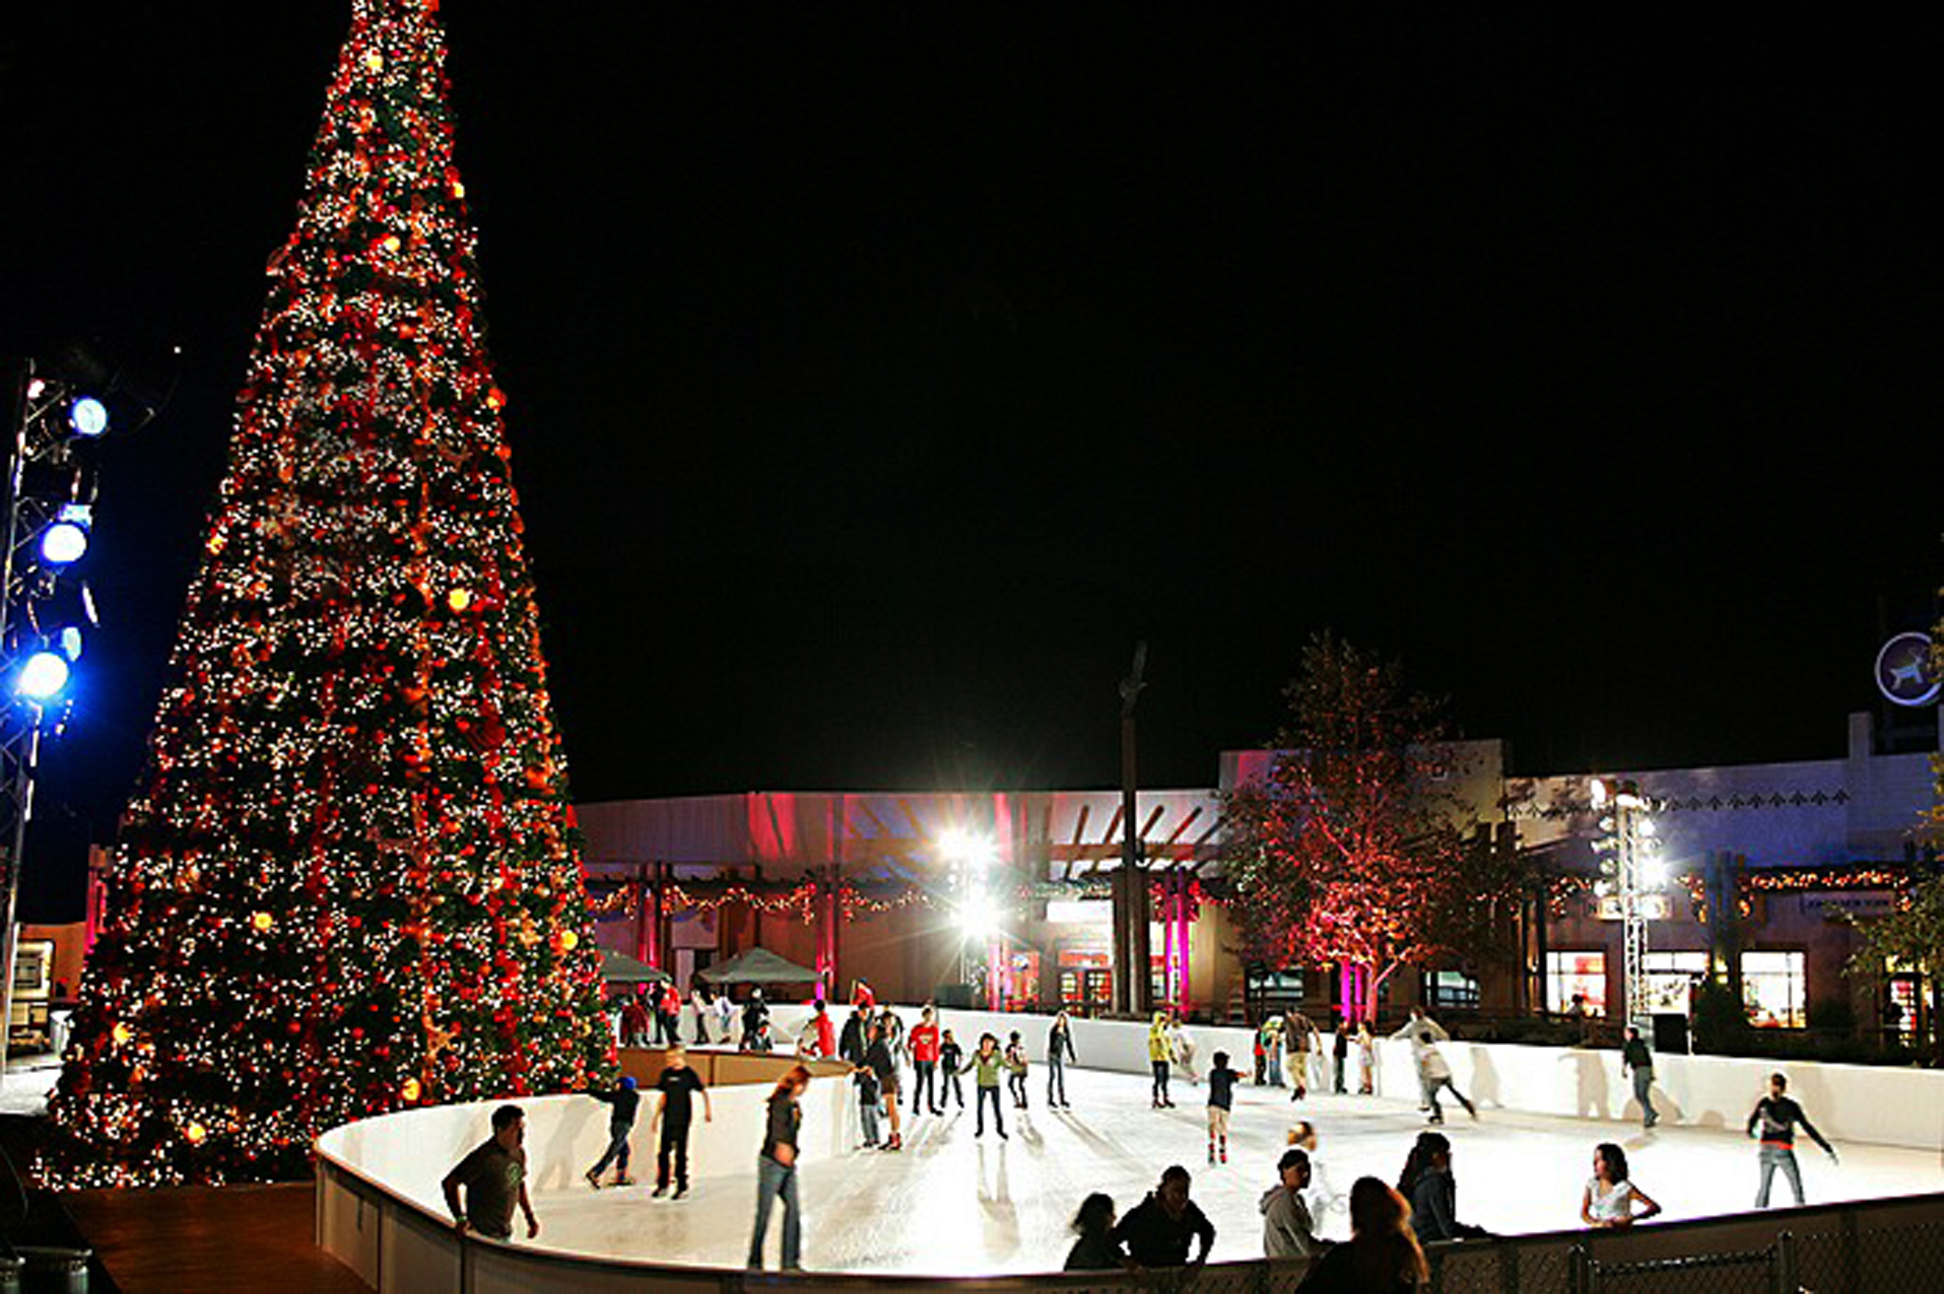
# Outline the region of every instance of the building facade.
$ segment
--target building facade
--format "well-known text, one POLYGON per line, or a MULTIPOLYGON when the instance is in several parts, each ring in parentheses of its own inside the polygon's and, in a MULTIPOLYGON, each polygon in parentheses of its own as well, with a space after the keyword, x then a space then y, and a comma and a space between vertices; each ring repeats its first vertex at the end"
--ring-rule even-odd
MULTIPOLYGON (((710 963, 758 945, 825 973, 827 993, 842 998, 861 977, 889 1000, 981 998, 1006 1008, 1102 1011, 1112 999, 1113 950, 1108 881, 1131 829, 1147 867, 1152 907, 1149 970, 1156 997, 1203 1019, 1239 1019, 1255 994, 1328 1010, 1340 990, 1327 968, 1245 968, 1234 951, 1221 878, 1220 793, 1265 774, 1271 753, 1224 752, 1215 788, 1141 792, 1129 823, 1117 792, 756 794, 583 804, 578 813, 601 942, 663 967, 683 983, 710 963)), ((1648 931, 1644 964, 1655 1010, 1687 1011, 1695 985, 1713 969, 1738 989, 1756 1025, 1916 1031, 1930 986, 1898 967, 1877 976, 1848 973, 1858 922, 1890 910, 1904 881, 1927 863, 1926 813, 1935 800, 1929 753, 1877 754, 1871 715, 1857 714, 1843 758, 1711 768, 1613 771, 1649 801, 1669 880, 1648 931)), ((1584 774, 1510 775, 1501 744, 1484 740, 1455 748, 1449 789, 1479 823, 1510 834, 1546 878, 1522 922, 1518 954, 1493 962, 1432 967, 1386 986, 1393 1005, 1421 1000, 1443 1011, 1565 1012, 1576 996, 1589 1014, 1618 1014, 1623 997, 1621 927, 1610 902, 1593 891, 1599 821, 1584 774)))

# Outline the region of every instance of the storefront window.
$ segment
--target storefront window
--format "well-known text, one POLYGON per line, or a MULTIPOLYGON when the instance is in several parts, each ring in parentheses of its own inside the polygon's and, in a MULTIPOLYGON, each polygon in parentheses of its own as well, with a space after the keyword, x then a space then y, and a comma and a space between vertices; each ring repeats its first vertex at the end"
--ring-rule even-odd
POLYGON ((1646 981, 1647 1008, 1650 1013, 1689 1013, 1694 987, 1707 977, 1708 955, 1701 951, 1650 951, 1644 955, 1643 964, 1646 981))
POLYGON ((1584 1011, 1587 1015, 1604 1016, 1607 1012, 1606 955, 1604 951, 1548 951, 1546 970, 1547 1010, 1556 1013, 1566 1013, 1576 995, 1581 998, 1584 1011))
POLYGON ((1476 1009, 1480 1003, 1480 986, 1476 978, 1454 969, 1428 972, 1425 978, 1425 996, 1428 1005, 1434 1009, 1476 1009))
POLYGON ((1806 955, 1800 951, 1756 951, 1742 953, 1741 965, 1744 999, 1751 1023, 1759 1027, 1801 1028, 1806 1026, 1806 955))

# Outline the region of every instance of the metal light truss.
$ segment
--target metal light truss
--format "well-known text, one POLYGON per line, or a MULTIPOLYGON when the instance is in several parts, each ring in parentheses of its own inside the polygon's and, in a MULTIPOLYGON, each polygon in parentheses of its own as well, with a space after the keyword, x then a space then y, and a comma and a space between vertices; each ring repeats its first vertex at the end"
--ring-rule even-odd
MULTIPOLYGON (((39 375, 32 360, 20 365, 12 407, 16 412, 6 488, 4 558, 0 565, 0 678, 10 682, 23 659, 40 645, 34 607, 55 591, 56 575, 34 560, 31 549, 41 532, 56 519, 64 502, 29 487, 28 471, 65 470, 74 466, 63 421, 75 391, 65 383, 39 375)), ((0 885, 4 890, 4 922, 0 929, 0 1073, 4 1073, 10 1040, 17 945, 16 910, 22 854, 33 805, 35 778, 42 733, 61 723, 67 702, 48 708, 21 696, 0 696, 0 885)))

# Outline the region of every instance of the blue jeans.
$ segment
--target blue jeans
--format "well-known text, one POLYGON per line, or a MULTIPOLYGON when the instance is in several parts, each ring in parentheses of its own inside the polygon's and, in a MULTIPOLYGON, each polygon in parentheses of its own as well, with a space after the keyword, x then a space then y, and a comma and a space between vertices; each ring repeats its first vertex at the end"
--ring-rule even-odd
POLYGON ((755 1222, 747 1263, 749 1270, 763 1270, 763 1251, 773 1199, 780 1196, 783 1203, 782 1270, 800 1270, 800 1215, 797 1179, 794 1165, 785 1166, 765 1154, 759 1156, 759 1178, 755 1222))
POLYGON ((1636 1067, 1632 1071, 1632 1078, 1635 1097, 1642 1108, 1644 1126, 1651 1127, 1658 1122, 1659 1116, 1651 1101, 1651 1088, 1653 1080, 1653 1072, 1651 1068, 1636 1067))
POLYGON ((1790 1183, 1796 1204, 1800 1207, 1804 1202, 1804 1195, 1798 1163, 1791 1147, 1763 1143, 1759 1153, 1760 1178, 1756 1204, 1757 1209, 1768 1207, 1772 1179, 1777 1167, 1781 1168, 1790 1183))
POLYGON ((880 1140, 880 1108, 875 1100, 860 1100, 860 1110, 863 1139, 866 1145, 874 1145, 880 1140))
POLYGON ((610 1144, 598 1162, 589 1172, 589 1176, 597 1177, 613 1162, 621 1176, 626 1176, 630 1157, 629 1139, 632 1125, 610 1124, 610 1144))

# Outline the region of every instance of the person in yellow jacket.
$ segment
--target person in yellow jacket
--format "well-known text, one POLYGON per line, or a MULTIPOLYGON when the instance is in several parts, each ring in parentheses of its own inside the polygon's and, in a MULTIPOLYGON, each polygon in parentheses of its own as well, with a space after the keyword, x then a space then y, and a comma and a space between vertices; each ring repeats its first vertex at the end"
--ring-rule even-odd
POLYGON ((1173 1108, 1174 1104, 1168 1095, 1171 1054, 1171 1041, 1168 1029, 1168 1014, 1164 1011, 1156 1011, 1153 1017, 1148 1040, 1148 1051, 1153 1073, 1152 1108, 1173 1108))

